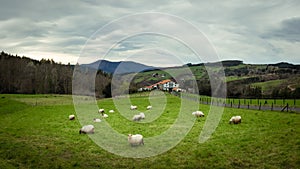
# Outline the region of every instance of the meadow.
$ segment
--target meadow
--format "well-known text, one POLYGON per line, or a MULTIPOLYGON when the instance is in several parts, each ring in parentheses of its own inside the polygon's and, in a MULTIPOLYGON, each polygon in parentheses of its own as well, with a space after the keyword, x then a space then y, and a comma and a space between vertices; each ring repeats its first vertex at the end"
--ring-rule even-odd
MULTIPOLYGON (((225 108, 218 126, 210 138, 204 143, 199 144, 198 139, 210 109, 208 105, 199 104, 199 109, 206 113, 204 118, 193 118, 190 111, 186 111, 194 120, 194 124, 191 129, 181 142, 171 149, 159 155, 145 158, 128 158, 113 154, 100 147, 87 135, 77 133, 81 127, 80 120, 70 121, 67 116, 75 113, 71 95, 7 95, 1 94, 0 99, 0 168, 300 168, 300 114, 274 111, 263 111, 229 108, 225 108), (232 115, 242 115, 242 123, 237 125, 230 125, 228 121, 232 115)), ((171 126, 177 118, 182 100, 178 97, 166 94, 163 100, 157 96, 159 102, 166 106, 155 105, 156 96, 149 99, 147 95, 137 95, 130 97, 131 102, 139 106, 138 111, 145 111, 146 117, 151 117, 150 112, 146 111, 145 107, 153 102, 153 110, 162 110, 161 114, 148 123, 136 123, 121 116, 121 109, 116 109, 113 99, 105 99, 97 100, 98 106, 107 110, 114 109, 115 113, 109 114, 108 119, 102 119, 118 132, 124 135, 125 140, 128 133, 141 133, 147 138, 161 134, 171 126)), ((142 147, 132 147, 127 144, 123 144, 134 151, 142 147)), ((95 134, 99 134, 100 130, 96 125, 95 134)), ((95 116, 101 116, 95 112, 95 116)), ((101 126, 103 122, 96 124, 101 126)), ((144 147, 148 147, 146 141, 144 147)))

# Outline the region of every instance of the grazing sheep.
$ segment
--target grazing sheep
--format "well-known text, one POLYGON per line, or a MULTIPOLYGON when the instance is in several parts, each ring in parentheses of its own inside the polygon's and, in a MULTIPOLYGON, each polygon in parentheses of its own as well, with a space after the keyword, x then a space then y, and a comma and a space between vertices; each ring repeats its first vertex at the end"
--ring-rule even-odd
POLYGON ((144 119, 145 118, 145 114, 142 112, 140 113, 141 119, 144 119))
POLYGON ((142 117, 139 113, 138 115, 134 115, 132 119, 134 121, 139 121, 143 118, 142 117))
POLYGON ((79 134, 83 133, 84 134, 94 134, 94 126, 92 125, 85 125, 87 126, 83 126, 79 131, 79 134))
POLYGON ((131 146, 139 145, 143 144, 141 145, 144 145, 143 136, 141 134, 137 134, 133 135, 132 134, 128 134, 128 141, 131 146))
POLYGON ((152 106, 150 104, 148 107, 147 105, 147 110, 148 110, 152 109, 152 106))
POLYGON ((229 120, 229 124, 233 124, 231 123, 236 124, 242 123, 241 122, 241 116, 235 116, 231 117, 231 119, 229 120))
POLYGON ((145 118, 145 115, 142 111, 140 114, 136 115, 133 116, 132 120, 135 121, 140 121, 140 120, 145 118))
POLYGON ((114 110, 109 110, 109 113, 114 113, 114 110))
POLYGON ((75 119, 75 115, 69 115, 69 120, 74 120, 75 119))
POLYGON ((132 110, 136 110, 137 108, 137 106, 131 105, 130 108, 132 110))
POLYGON ((204 117, 204 113, 201 111, 196 111, 191 114, 194 115, 197 117, 204 117))
POLYGON ((97 118, 94 118, 94 122, 101 122, 101 119, 97 118))
POLYGON ((104 118, 107 118, 109 116, 106 114, 102 114, 103 119, 104 118))
POLYGON ((105 111, 104 109, 99 109, 99 111, 97 112, 101 113, 102 117, 105 111))

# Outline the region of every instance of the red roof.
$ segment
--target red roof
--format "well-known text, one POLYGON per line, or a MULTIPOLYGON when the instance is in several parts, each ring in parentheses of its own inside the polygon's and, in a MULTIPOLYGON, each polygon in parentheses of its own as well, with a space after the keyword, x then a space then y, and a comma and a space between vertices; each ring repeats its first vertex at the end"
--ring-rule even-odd
POLYGON ((165 79, 167 80, 163 80, 159 82, 157 83, 159 84, 163 84, 167 83, 171 81, 170 79, 165 79))

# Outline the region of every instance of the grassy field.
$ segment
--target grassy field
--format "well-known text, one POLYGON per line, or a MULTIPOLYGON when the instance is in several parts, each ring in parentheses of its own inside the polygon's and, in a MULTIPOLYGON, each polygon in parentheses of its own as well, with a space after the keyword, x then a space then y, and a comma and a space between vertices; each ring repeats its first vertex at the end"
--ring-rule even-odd
MULTIPOLYGON (((225 108, 222 118, 216 130, 208 141, 202 144, 198 143, 199 135, 207 117, 196 119, 195 124, 187 135, 177 146, 162 154, 146 158, 126 158, 108 152, 98 146, 86 135, 79 135, 80 124, 78 120, 68 121, 68 115, 75 113, 71 96, 63 95, 0 95, 0 116, 1 120, 0 137, 0 168, 300 168, 300 114, 225 108), (234 115, 241 115, 243 120, 239 125, 228 125, 228 119, 234 115)), ((112 99, 98 100, 99 107, 116 110, 114 114, 109 114, 109 118, 105 119, 114 129, 125 135, 129 133, 142 133, 146 138, 158 135, 170 127, 176 119, 181 100, 174 96, 169 95, 165 96, 166 107, 161 107, 164 111, 158 118, 148 123, 135 123, 124 118, 115 107, 112 99)), ((143 108, 151 102, 148 97, 135 95, 130 101, 139 106, 139 111, 145 111, 146 117, 148 112, 143 108)), ((200 109, 207 115, 210 106, 200 104, 200 109)), ((132 148, 133 152, 141 147, 132 148)), ((127 143, 123 146, 131 147, 127 143)), ((95 134, 100 131, 96 129, 95 134)))

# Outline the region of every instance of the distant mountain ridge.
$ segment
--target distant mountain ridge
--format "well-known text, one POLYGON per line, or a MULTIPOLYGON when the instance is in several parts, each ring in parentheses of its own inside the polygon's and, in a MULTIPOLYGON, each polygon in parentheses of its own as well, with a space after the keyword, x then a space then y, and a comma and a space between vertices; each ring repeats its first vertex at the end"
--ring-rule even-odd
MULTIPOLYGON (((82 65, 97 70, 101 70, 104 72, 114 74, 112 73, 119 74, 137 73, 140 72, 151 71, 159 69, 178 68, 185 66, 191 67, 196 66, 220 66, 220 64, 224 66, 224 67, 228 67, 246 64, 242 62, 244 61, 236 60, 226 60, 218 62, 213 62, 193 64, 189 63, 181 66, 167 67, 155 67, 131 61, 122 61, 114 62, 106 60, 99 60, 89 64, 84 64, 82 65)), ((283 62, 279 62, 281 63, 271 64, 261 64, 259 65, 274 66, 282 68, 298 68, 299 70, 300 65, 297 65, 289 63, 283 62)), ((255 64, 249 64, 252 65, 257 65, 255 64)))
POLYGON ((99 60, 97 61, 89 64, 85 64, 82 66, 87 66, 87 67, 99 70, 101 70, 107 73, 123 74, 134 73, 145 71, 147 71, 157 69, 157 67, 148 66, 143 64, 131 61, 125 61, 113 62, 105 60, 99 60))

